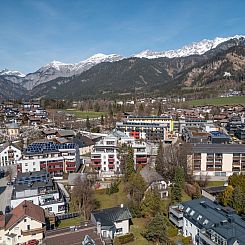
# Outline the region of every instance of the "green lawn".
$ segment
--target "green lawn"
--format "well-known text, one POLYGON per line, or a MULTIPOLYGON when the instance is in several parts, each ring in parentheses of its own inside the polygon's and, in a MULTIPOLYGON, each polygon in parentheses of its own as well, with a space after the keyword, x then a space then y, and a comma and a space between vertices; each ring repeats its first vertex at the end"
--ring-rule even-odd
POLYGON ((209 187, 223 186, 225 182, 226 181, 209 181, 207 185, 209 187))
POLYGON ((121 204, 123 204, 127 203, 127 197, 124 191, 124 184, 121 182, 119 185, 119 191, 120 192, 109 195, 106 192, 106 190, 99 190, 95 191, 95 197, 100 203, 100 207, 101 209, 105 208, 109 208, 117 206, 121 204))
POLYGON ((133 224, 130 228, 132 233, 134 234, 135 239, 136 240, 127 244, 134 245, 148 245, 148 241, 141 235, 142 230, 143 231, 146 221, 146 219, 142 218, 133 218, 132 220, 133 224))
POLYGON ((224 97, 212 98, 206 99, 192 100, 186 103, 193 105, 192 106, 210 105, 223 105, 240 104, 245 104, 245 96, 236 96, 232 97, 224 97))
POLYGON ((58 228, 62 228, 76 225, 79 225, 81 221, 81 217, 75 217, 75 218, 63 220, 59 222, 61 223, 58 224, 58 228))
POLYGON ((102 114, 104 117, 105 115, 105 113, 103 112, 87 111, 82 111, 70 109, 68 109, 64 111, 70 114, 73 114, 75 117, 83 119, 86 119, 87 117, 92 118, 100 118, 102 114))

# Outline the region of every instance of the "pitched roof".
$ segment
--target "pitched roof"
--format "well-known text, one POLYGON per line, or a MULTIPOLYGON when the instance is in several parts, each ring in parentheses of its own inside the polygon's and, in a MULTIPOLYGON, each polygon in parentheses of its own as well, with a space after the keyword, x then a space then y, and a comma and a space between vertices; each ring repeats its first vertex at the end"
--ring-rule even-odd
POLYGON ((11 211, 11 215, 10 219, 6 222, 5 227, 7 229, 11 227, 18 222, 22 218, 27 216, 35 220, 40 222, 45 223, 45 221, 44 210, 40 207, 36 205, 29 201, 24 201, 21 203, 15 208, 11 211))
POLYGON ((156 181, 160 181, 164 180, 162 176, 155 171, 156 170, 149 167, 151 166, 147 165, 140 171, 140 173, 145 182, 149 185, 154 182, 156 181))
POLYGON ((128 208, 126 207, 114 207, 112 208, 104 209, 92 212, 93 217, 94 215, 95 220, 100 222, 102 227, 109 227, 114 226, 114 222, 119 221, 127 220, 132 218, 132 216, 128 208))

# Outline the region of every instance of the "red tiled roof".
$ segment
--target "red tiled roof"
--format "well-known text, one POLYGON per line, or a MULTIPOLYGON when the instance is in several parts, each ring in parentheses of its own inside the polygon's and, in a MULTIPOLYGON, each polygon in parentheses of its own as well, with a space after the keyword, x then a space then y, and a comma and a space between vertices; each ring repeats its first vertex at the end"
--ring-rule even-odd
POLYGON ((35 205, 31 202, 27 201, 23 201, 23 202, 13 209, 11 213, 12 217, 10 219, 6 224, 6 228, 5 226, 6 230, 15 224, 21 219, 26 216, 30 217, 35 220, 40 222, 45 223, 45 221, 44 210, 40 207, 36 205, 35 205))

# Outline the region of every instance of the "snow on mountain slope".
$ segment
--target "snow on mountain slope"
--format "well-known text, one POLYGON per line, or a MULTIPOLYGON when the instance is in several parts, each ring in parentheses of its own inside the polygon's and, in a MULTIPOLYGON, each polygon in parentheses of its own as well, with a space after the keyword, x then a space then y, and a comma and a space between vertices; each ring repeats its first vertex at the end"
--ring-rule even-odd
POLYGON ((26 75, 22 82, 23 86, 29 90, 38 85, 54 79, 60 77, 68 77, 79 74, 89 69, 93 66, 102 62, 114 62, 123 59, 123 57, 115 54, 106 55, 104 54, 96 54, 85 60, 78 63, 72 64, 66 64, 58 61, 54 61, 40 68, 40 69, 33 73, 26 75))
POLYGON ((18 71, 11 71, 7 69, 3 69, 5 70, 0 71, 0 75, 16 76, 21 77, 25 77, 25 74, 22 73, 18 71))
POLYGON ((189 45, 186 45, 179 49, 160 52, 156 52, 148 50, 143 51, 138 54, 137 53, 134 57, 151 59, 163 57, 173 58, 176 57, 183 57, 193 55, 199 55, 203 54, 208 51, 215 48, 220 44, 227 41, 232 39, 236 39, 245 38, 245 36, 237 35, 236 36, 224 38, 220 38, 218 37, 213 40, 204 39, 204 40, 197 42, 195 42, 189 45))

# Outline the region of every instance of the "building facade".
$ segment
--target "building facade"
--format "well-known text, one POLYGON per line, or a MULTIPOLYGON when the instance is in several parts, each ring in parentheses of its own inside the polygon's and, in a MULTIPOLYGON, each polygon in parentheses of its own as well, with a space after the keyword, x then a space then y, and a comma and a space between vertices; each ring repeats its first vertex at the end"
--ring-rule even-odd
POLYGON ((29 145, 24 151, 21 158, 17 161, 18 165, 18 171, 22 172, 22 173, 39 171, 44 170, 51 174, 53 176, 58 177, 62 177, 64 173, 68 173, 75 172, 79 168, 80 164, 80 160, 79 149, 77 145, 72 143, 58 144, 51 141, 43 143, 33 143, 29 145))
POLYGON ((0 148, 0 167, 3 167, 11 165, 17 164, 17 160, 21 158, 21 150, 13 145, 12 145, 8 143, 3 145, 0 148))
POLYGON ((238 144, 197 144, 192 146, 192 153, 188 157, 188 164, 191 173, 195 176, 229 176, 235 173, 245 173, 245 149, 244 145, 238 144))

